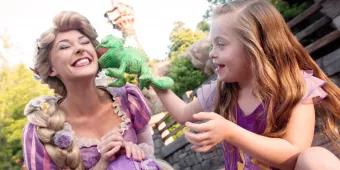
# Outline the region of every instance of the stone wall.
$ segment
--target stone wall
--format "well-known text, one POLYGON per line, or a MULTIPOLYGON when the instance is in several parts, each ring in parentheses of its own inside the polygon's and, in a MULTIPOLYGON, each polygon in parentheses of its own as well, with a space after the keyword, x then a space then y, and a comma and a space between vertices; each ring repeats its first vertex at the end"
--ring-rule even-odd
POLYGON ((191 145, 183 136, 179 138, 174 142, 166 146, 165 147, 162 141, 161 136, 155 128, 153 138, 155 149, 155 156, 166 161, 171 165, 172 165, 175 170, 211 170, 224 169, 223 149, 221 145, 219 145, 214 149, 206 153, 199 153, 195 152, 191 149, 191 145))

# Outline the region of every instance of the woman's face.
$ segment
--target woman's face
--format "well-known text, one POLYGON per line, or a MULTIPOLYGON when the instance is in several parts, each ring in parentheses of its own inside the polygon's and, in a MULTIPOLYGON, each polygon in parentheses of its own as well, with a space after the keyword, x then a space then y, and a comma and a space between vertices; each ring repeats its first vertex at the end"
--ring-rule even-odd
POLYGON ((96 75, 98 68, 97 58, 97 54, 94 47, 88 37, 76 30, 71 30, 64 32, 58 33, 53 44, 49 57, 51 64, 50 76, 56 76, 63 81, 72 80, 77 80, 83 78, 93 77, 96 75))
POLYGON ((209 55, 213 62, 216 67, 216 71, 219 80, 230 83, 235 82, 239 82, 246 81, 251 74, 250 69, 250 63, 247 54, 242 45, 238 37, 237 32, 233 28, 235 23, 234 18, 237 17, 231 14, 225 14, 217 17, 213 19, 211 27, 210 36, 212 43, 213 47, 209 55))

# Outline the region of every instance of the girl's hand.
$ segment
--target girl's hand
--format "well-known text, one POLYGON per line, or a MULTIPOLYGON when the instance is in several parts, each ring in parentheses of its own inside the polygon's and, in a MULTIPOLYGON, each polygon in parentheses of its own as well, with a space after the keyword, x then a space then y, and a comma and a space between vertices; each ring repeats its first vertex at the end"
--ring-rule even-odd
POLYGON ((230 128, 233 123, 227 120, 223 117, 220 115, 213 112, 201 112, 196 114, 195 115, 194 113, 193 118, 198 121, 206 121, 203 123, 196 123, 186 122, 185 125, 192 131, 189 131, 185 132, 185 136, 189 142, 193 145, 192 149, 198 152, 206 152, 209 150, 217 144, 226 139, 229 134, 231 130, 230 128))
POLYGON ((127 141, 126 142, 125 140, 124 145, 126 151, 126 155, 128 158, 132 158, 131 157, 136 160, 140 161, 144 159, 145 159, 145 155, 143 150, 137 145, 131 142, 127 141))
POLYGON ((101 154, 101 162, 110 162, 116 158, 115 155, 121 148, 123 145, 123 138, 118 128, 116 128, 114 129, 106 134, 106 135, 102 137, 100 142, 97 147, 98 152, 101 154))
POLYGON ((134 20, 135 22, 134 12, 131 6, 122 3, 118 3, 114 5, 112 13, 116 13, 116 18, 112 18, 110 19, 111 23, 115 25, 117 29, 121 31, 124 35, 131 35, 135 32, 134 27, 134 20))

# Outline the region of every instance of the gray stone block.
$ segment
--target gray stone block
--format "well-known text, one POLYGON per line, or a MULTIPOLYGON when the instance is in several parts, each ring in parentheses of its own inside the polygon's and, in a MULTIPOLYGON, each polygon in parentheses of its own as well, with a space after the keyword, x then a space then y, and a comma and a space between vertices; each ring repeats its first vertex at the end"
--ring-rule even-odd
POLYGON ((186 168, 186 165, 185 160, 181 159, 183 160, 179 160, 179 165, 181 168, 182 170, 185 166, 186 168))
POLYGON ((185 151, 184 153, 180 153, 178 157, 180 158, 178 159, 182 159, 186 157, 187 155, 187 153, 185 151))
POLYGON ((339 73, 335 75, 330 77, 333 82, 339 87, 340 87, 340 73, 339 73))
POLYGON ((185 146, 185 151, 192 151, 191 146, 193 145, 189 144, 185 146))
POLYGON ((186 157, 184 160, 184 161, 186 165, 186 167, 192 167, 190 166, 194 165, 193 160, 190 159, 190 157, 186 157))
POLYGON ((210 161, 206 160, 204 160, 201 165, 202 165, 202 169, 209 170, 207 169, 211 169, 212 163, 211 165, 210 161))
POLYGON ((337 16, 337 17, 333 19, 333 23, 335 27, 339 30, 340 30, 340 16, 337 16))
POLYGON ((335 74, 340 72, 340 48, 336 50, 319 59, 316 61, 318 64, 324 71, 328 76, 331 76, 335 74))
POLYGON ((175 164, 173 164, 173 168, 176 170, 181 170, 179 164, 177 163, 175 164))
POLYGON ((206 154, 205 154, 202 156, 204 160, 207 160, 211 158, 212 156, 213 158, 214 153, 208 153, 206 154))
POLYGON ((340 1, 338 0, 326 0, 321 4, 323 8, 322 7, 321 12, 332 18, 334 18, 340 15, 340 1))
POLYGON ((174 157, 172 156, 170 156, 167 160, 168 162, 172 164, 175 163, 174 157))
POLYGON ((202 168, 200 164, 195 165, 193 166, 193 170, 201 170, 202 168))
POLYGON ((201 153, 196 153, 196 157, 198 161, 203 161, 203 158, 201 153))

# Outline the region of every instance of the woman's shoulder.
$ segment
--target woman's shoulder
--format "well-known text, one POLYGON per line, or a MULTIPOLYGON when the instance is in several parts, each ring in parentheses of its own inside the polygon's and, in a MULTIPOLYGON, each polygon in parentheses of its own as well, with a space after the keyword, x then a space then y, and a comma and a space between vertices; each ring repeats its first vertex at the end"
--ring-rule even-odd
POLYGON ((106 91, 111 94, 111 95, 114 99, 116 98, 120 98, 122 102, 121 104, 125 104, 132 103, 136 102, 142 104, 146 103, 144 96, 138 86, 137 86, 133 84, 126 84, 125 86, 119 87, 105 87, 106 91))
POLYGON ((30 100, 26 105, 24 109, 24 115, 27 116, 33 112, 39 110, 43 109, 47 106, 47 102, 51 103, 52 102, 56 103, 60 98, 61 97, 53 96, 39 96, 30 100))
POLYGON ((43 127, 47 126, 46 124, 46 120, 49 115, 45 114, 47 110, 51 108, 51 107, 55 107, 55 105, 57 102, 61 97, 55 96, 40 96, 32 99, 27 103, 24 109, 24 113, 23 113, 27 118, 29 123, 31 123, 35 125, 43 127))
POLYGON ((151 115, 151 111, 141 91, 138 87, 138 86, 131 84, 126 84, 125 86, 117 88, 108 87, 106 88, 108 92, 112 95, 114 99, 119 99, 119 103, 122 107, 128 114, 136 130, 141 129, 147 124, 150 119, 151 115))

